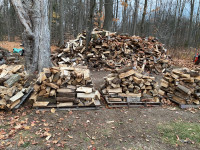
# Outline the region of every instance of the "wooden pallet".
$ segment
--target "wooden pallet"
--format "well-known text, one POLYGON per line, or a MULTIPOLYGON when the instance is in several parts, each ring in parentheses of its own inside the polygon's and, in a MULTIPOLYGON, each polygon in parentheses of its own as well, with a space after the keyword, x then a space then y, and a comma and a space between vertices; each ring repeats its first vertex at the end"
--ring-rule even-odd
POLYGON ((150 107, 161 106, 161 103, 159 102, 129 102, 131 103, 125 102, 111 102, 109 101, 107 96, 105 96, 106 104, 107 102, 108 107, 114 108, 115 106, 115 108, 120 107, 129 107, 127 108, 132 107, 150 107))
POLYGON ((198 105, 192 104, 194 105, 190 104, 181 104, 171 98, 170 99, 171 101, 177 104, 178 104, 179 108, 183 109, 192 108, 200 108, 200 105, 198 105))
POLYGON ((70 106, 61 106, 59 107, 55 104, 50 104, 44 107, 45 106, 43 106, 37 107, 39 106, 34 107, 35 109, 42 110, 48 110, 54 108, 57 110, 96 110, 100 108, 101 106, 100 101, 98 100, 96 100, 96 105, 92 106, 80 106, 76 105, 70 106))

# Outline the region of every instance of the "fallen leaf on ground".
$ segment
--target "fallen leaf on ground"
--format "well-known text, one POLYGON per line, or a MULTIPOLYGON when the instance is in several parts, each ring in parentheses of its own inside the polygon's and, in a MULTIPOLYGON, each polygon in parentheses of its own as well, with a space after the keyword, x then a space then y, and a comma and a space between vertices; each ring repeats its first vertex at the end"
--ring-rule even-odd
POLYGON ((30 130, 30 126, 24 126, 23 128, 26 130, 30 130))
POLYGON ((54 109, 53 107, 51 110, 51 113, 55 113, 56 111, 55 107, 54 109))
POLYGON ((23 139, 21 134, 20 139, 18 143, 18 146, 22 146, 20 145, 24 144, 24 140, 23 139))
POLYGON ((69 138, 72 139, 73 139, 73 136, 68 135, 69 138))

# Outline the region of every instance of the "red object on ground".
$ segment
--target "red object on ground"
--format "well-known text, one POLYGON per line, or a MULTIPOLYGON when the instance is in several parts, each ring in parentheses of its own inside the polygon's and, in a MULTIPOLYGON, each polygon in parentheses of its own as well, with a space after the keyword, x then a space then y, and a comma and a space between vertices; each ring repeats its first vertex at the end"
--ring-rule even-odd
POLYGON ((195 64, 198 60, 198 55, 200 54, 197 53, 194 60, 195 64))

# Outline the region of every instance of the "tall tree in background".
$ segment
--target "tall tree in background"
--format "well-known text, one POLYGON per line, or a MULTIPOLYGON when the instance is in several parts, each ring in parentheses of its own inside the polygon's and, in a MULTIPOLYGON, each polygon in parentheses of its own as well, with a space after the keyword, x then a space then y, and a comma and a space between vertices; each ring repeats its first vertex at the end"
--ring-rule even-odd
POLYGON ((99 17, 98 24, 100 28, 102 27, 102 23, 103 11, 103 2, 105 1, 101 0, 100 0, 99 5, 99 17))
POLYGON ((106 0, 105 3, 105 17, 104 24, 103 28, 106 30, 110 31, 112 28, 113 14, 113 0, 106 0))
POLYGON ((118 30, 117 29, 117 25, 118 23, 117 24, 118 18, 118 12, 119 6, 119 2, 120 1, 116 0, 116 4, 115 15, 114 27, 114 31, 118 30))
POLYGON ((138 16, 138 12, 139 0, 135 0, 135 7, 133 17, 133 21, 132 34, 135 35, 136 33, 136 29, 138 16))
POLYGON ((59 38, 59 46, 65 45, 64 44, 64 9, 63 0, 60 0, 60 4, 58 5, 60 5, 59 14, 60 15, 59 22, 60 27, 59 28, 60 32, 59 35, 60 33, 59 38))
POLYGON ((189 47, 191 40, 190 37, 191 39, 192 28, 193 18, 194 8, 195 0, 190 0, 190 20, 189 27, 188 36, 187 43, 189 47))
POLYGON ((122 32, 126 32, 127 20, 127 6, 128 8, 127 0, 126 0, 122 2, 123 8, 123 12, 122 17, 123 15, 122 22, 122 32))
POLYGON ((147 8, 147 0, 145 0, 144 8, 142 17, 141 26, 141 30, 140 28, 141 32, 141 36, 144 36, 144 22, 146 14, 147 8))
POLYGON ((177 22, 176 20, 174 30, 175 34, 174 47, 177 47, 178 45, 177 41, 178 41, 180 31, 180 27, 181 19, 183 15, 184 7, 185 9, 186 0, 181 1, 183 0, 179 0, 179 4, 178 15, 177 22))
POLYGON ((86 50, 88 50, 89 43, 91 38, 91 33, 93 28, 93 24, 94 20, 93 21, 94 17, 94 12, 96 4, 96 0, 90 0, 90 10, 88 16, 87 24, 86 33, 86 50))
POLYGON ((42 68, 47 68, 51 66, 50 55, 51 54, 50 49, 50 35, 48 17, 48 0, 33 0, 35 1, 29 0, 25 1, 19 0, 11 0, 13 7, 14 5, 15 11, 16 11, 21 22, 25 29, 23 34, 23 38, 25 51, 25 69, 26 69, 28 73, 33 73, 36 71, 41 71, 44 69, 42 68))
POLYGON ((78 19, 78 33, 81 33, 83 29, 83 25, 82 27, 83 21, 83 16, 82 18, 83 14, 83 4, 82 0, 79 0, 79 12, 78 16, 79 14, 78 19))
MULTIPOLYGON (((95 17, 97 26, 97 24, 105 29, 118 32, 126 32, 132 35, 134 34, 142 36, 156 36, 160 41, 168 46, 176 48, 178 47, 199 46, 200 40, 200 14, 199 16, 200 8, 199 6, 200 0, 137 0, 98 0, 98 10, 96 11, 99 17, 95 17), (123 5, 126 1, 128 5, 123 5), (103 24, 103 20, 105 20, 105 24, 103 24)), ((89 16, 88 16, 90 9, 90 0, 63 0, 63 6, 61 0, 49 0, 49 24, 52 37, 52 44, 60 44, 62 36, 66 40, 72 39, 84 30, 86 30, 89 16), (64 17, 64 24, 60 23, 62 14, 64 17), (61 33, 62 27, 60 29, 60 25, 64 25, 63 33, 61 33), (62 11, 61 5, 65 9, 62 11)), ((13 40, 18 36, 21 40, 21 34, 23 31, 23 27, 15 13, 10 5, 8 0, 2 0, 0 14, 0 40, 13 40)), ((26 3, 29 2, 33 2, 30 0, 20 0, 26 3)))

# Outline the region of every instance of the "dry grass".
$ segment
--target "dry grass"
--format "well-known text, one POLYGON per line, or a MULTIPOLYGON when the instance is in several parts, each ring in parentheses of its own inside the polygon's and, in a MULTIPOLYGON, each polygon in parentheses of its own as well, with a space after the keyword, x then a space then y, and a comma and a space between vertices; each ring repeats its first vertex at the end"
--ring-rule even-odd
POLYGON ((182 48, 178 48, 176 49, 172 49, 168 50, 168 54, 174 59, 184 59, 193 60, 194 55, 195 57, 196 50, 193 48, 187 48, 189 49, 182 48))
POLYGON ((195 55, 196 51, 194 48, 187 48, 189 49, 183 48, 180 48, 176 49, 169 49, 168 51, 168 55, 170 55, 172 59, 171 64, 175 66, 183 67, 187 67, 188 68, 193 69, 198 67, 198 65, 194 65, 193 59, 195 55))

